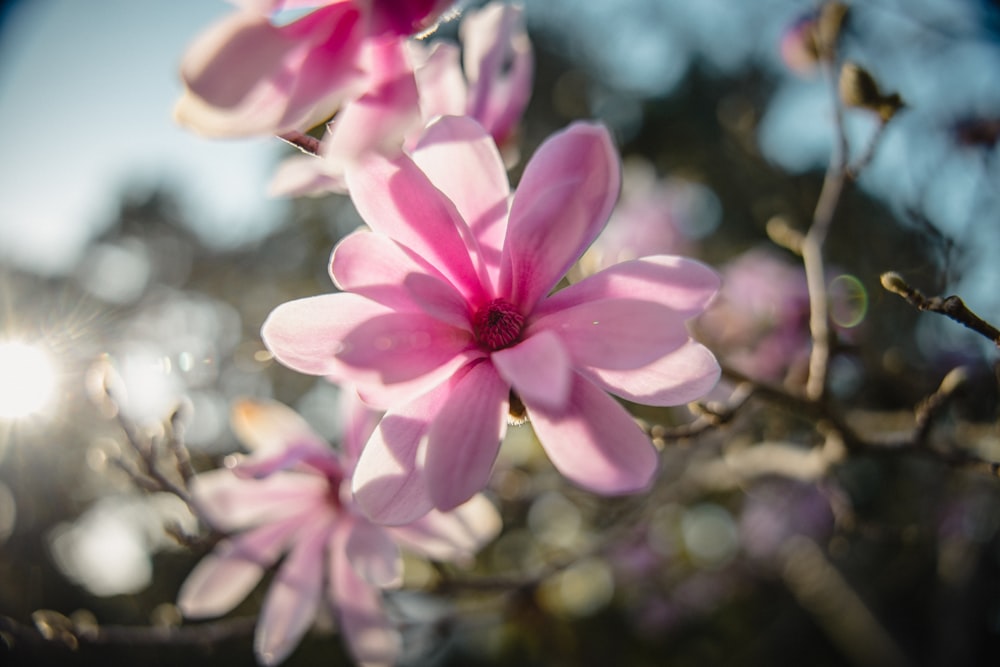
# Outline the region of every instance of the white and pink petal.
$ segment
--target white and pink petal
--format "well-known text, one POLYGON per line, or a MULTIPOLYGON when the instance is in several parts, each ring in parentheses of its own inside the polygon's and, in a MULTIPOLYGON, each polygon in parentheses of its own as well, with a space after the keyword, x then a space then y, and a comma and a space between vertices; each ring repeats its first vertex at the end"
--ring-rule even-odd
POLYGON ((262 480, 239 478, 229 469, 217 469, 198 474, 191 482, 191 493, 200 515, 216 529, 226 533, 286 518, 318 504, 322 504, 327 488, 326 480, 320 476, 298 473, 276 473, 262 480))
POLYGON ((280 567, 269 588, 263 603, 254 638, 254 650, 259 662, 266 666, 276 665, 284 661, 297 646, 314 621, 323 595, 323 587, 328 559, 327 547, 333 528, 333 523, 304 526, 297 536, 295 545, 280 567))
POLYGON ((469 365, 449 382, 449 395, 429 427, 426 454, 426 481, 431 499, 435 507, 443 511, 454 509, 486 486, 502 440, 506 430, 506 415, 508 410, 509 386, 497 373, 492 364, 485 360, 469 365))
POLYGON ((577 369, 597 385, 622 398, 645 405, 662 406, 682 405, 705 396, 718 382, 721 373, 719 364, 713 354, 702 345, 692 340, 661 358, 640 368, 625 370, 611 370, 600 368, 577 369))
POLYGON ((657 303, 626 298, 586 302, 555 312, 531 322, 525 331, 525 335, 533 336, 545 331, 555 334, 567 349, 574 365, 616 369, 631 369, 643 366, 686 343, 690 337, 684 321, 676 312, 657 303))
POLYGON ((498 373, 524 400, 556 410, 563 408, 569 396, 572 378, 572 360, 566 346, 554 332, 542 330, 518 344, 492 353, 491 360, 498 373))
POLYGON ((249 594, 264 575, 265 571, 275 563, 288 546, 301 523, 300 519, 271 523, 220 542, 213 551, 202 559, 181 586, 178 596, 178 607, 187 618, 202 618, 218 616, 231 610, 249 594))
POLYGON ((278 134, 292 130, 306 129, 331 114, 338 104, 354 94, 366 75, 356 64, 362 50, 361 14, 352 3, 342 2, 319 9, 288 25, 275 27, 266 16, 253 11, 235 12, 210 28, 197 39, 187 52, 181 66, 186 91, 174 109, 178 121, 201 133, 216 136, 245 136, 259 134, 278 134))
POLYGON ((651 442, 628 412, 606 393, 584 378, 576 374, 567 408, 560 411, 552 411, 525 402, 536 435, 556 469, 571 481, 585 489, 603 495, 617 495, 641 492, 650 487, 658 468, 658 455, 651 442))
POLYGON ((704 311, 714 298, 721 285, 721 279, 718 273, 698 261, 678 256, 656 255, 618 263, 557 292, 539 303, 534 314, 540 318, 557 311, 576 306, 587 302, 622 298, 643 300, 657 303, 674 310, 680 318, 687 319, 704 311))
POLYGON ((524 24, 523 7, 494 1, 477 11, 467 13, 460 26, 460 35, 463 44, 464 68, 469 82, 470 98, 467 113, 474 118, 501 144, 512 134, 526 107, 531 93, 533 74, 533 50, 524 24))
POLYGON ((469 329, 469 306, 460 293, 431 265, 384 234, 360 230, 345 237, 336 247, 331 258, 331 277, 339 288, 368 298, 394 310, 422 312, 458 328, 469 329))
POLYGON ((449 382, 443 378, 440 385, 417 399, 387 412, 363 449, 352 479, 354 498, 362 512, 373 521, 385 525, 399 525, 411 522, 426 514, 433 506, 424 476, 421 446, 434 418, 448 400, 451 392, 449 382))
POLYGON ((362 519, 352 519, 347 522, 351 525, 350 534, 345 546, 345 555, 355 570, 367 583, 380 588, 398 587, 402 582, 403 563, 399 547, 385 530, 362 519))
POLYGON ((402 649, 402 637, 389 620, 383 608, 380 589, 372 586, 359 575, 345 554, 350 528, 347 524, 337 527, 330 541, 329 556, 329 569, 331 574, 328 585, 327 597, 336 614, 343 640, 357 662, 366 667, 390 667, 397 663, 402 649))
POLYGON ((349 192, 360 215, 371 228, 390 237, 439 270, 467 300, 478 303, 488 298, 483 283, 470 257, 468 239, 471 233, 455 206, 429 179, 409 157, 404 155, 391 159, 375 154, 366 154, 348 168, 346 174, 349 192))
POLYGON ((579 122, 554 135, 541 145, 527 165, 512 202, 501 262, 500 293, 526 312, 532 310, 537 302, 552 289, 605 226, 620 189, 620 160, 608 132, 603 126, 579 122))
POLYGON ((262 338, 269 349, 282 364, 302 373, 327 376, 339 382, 353 383, 359 387, 392 385, 419 379, 462 354, 469 346, 472 334, 420 313, 397 311, 355 294, 343 293, 301 299, 281 304, 270 315, 262 327, 262 338))
POLYGON ((431 559, 447 562, 463 562, 472 558, 479 550, 498 536, 502 528, 502 520, 495 506, 483 494, 478 494, 450 512, 431 511, 423 517, 406 525, 386 529, 405 548, 431 559))
POLYGON ((493 138, 481 125, 471 118, 463 116, 444 116, 428 126, 413 153, 413 159, 434 185, 451 200, 471 231, 471 236, 466 238, 469 253, 475 263, 488 274, 491 290, 495 290, 499 276, 500 257, 505 236, 510 190, 506 170, 493 138))

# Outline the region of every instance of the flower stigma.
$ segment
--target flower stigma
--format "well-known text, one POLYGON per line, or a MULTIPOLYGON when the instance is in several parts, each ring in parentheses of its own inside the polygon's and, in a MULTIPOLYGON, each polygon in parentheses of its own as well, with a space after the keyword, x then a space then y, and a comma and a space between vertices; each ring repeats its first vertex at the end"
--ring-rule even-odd
POLYGON ((491 350, 498 350, 506 347, 517 341, 521 333, 524 322, 524 318, 510 302, 500 297, 491 301, 476 312, 473 318, 473 327, 477 341, 491 350))

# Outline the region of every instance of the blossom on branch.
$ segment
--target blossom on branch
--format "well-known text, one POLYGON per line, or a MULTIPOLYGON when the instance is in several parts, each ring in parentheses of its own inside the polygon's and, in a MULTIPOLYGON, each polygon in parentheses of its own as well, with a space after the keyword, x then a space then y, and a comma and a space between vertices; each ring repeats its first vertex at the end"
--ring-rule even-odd
POLYGON ((330 123, 320 145, 320 156, 295 155, 283 161, 271 185, 271 194, 286 196, 316 195, 331 192, 346 192, 344 173, 349 164, 368 151, 379 151, 389 156, 413 149, 428 122, 441 115, 469 115, 485 128, 503 149, 508 162, 516 161, 515 132, 530 97, 533 74, 533 54, 520 7, 496 2, 464 15, 459 30, 463 48, 441 40, 430 46, 415 40, 385 42, 372 50, 372 74, 367 92, 345 104, 330 123))
POLYGON ((178 122, 204 135, 226 137, 278 134, 310 128, 330 117, 341 104, 365 92, 371 83, 373 52, 388 43, 398 42, 430 26, 452 0, 335 0, 326 2, 295 0, 242 0, 243 7, 220 21, 196 39, 185 55, 180 69, 185 90, 174 111, 178 122), (287 24, 276 24, 275 14, 284 10, 305 8, 312 10, 287 24))
POLYGON ((544 143, 529 162, 512 198, 500 153, 487 131, 467 117, 445 117, 430 126, 412 154, 391 158, 370 153, 346 173, 351 198, 372 231, 359 231, 342 240, 333 253, 330 274, 343 293, 301 299, 278 306, 262 327, 264 341, 280 362, 298 371, 355 383, 366 402, 388 410, 363 451, 353 481, 359 505, 376 521, 401 524, 432 508, 455 508, 486 486, 511 411, 527 415, 554 466, 577 485, 601 494, 625 494, 647 489, 657 471, 657 451, 626 410, 605 391, 634 402, 661 406, 685 403, 704 394, 718 381, 719 369, 713 354, 690 338, 685 321, 703 311, 720 286, 717 274, 697 261, 662 254, 623 262, 552 294, 560 279, 605 226, 620 187, 620 160, 605 127, 577 122, 544 143))
POLYGON ((253 453, 229 469, 212 470, 194 477, 191 493, 201 514, 218 530, 229 535, 191 573, 180 590, 178 604, 185 616, 196 618, 218 616, 231 610, 253 590, 268 569, 286 554, 268 590, 257 625, 254 646, 258 660, 265 665, 279 664, 291 653, 310 626, 325 600, 335 614, 343 638, 354 657, 364 665, 392 665, 400 654, 400 636, 382 610, 380 590, 400 585, 402 564, 399 546, 437 560, 454 561, 468 560, 500 531, 500 519, 494 507, 480 495, 450 513, 431 512, 409 525, 390 528, 375 526, 359 513, 350 490, 350 476, 363 443, 376 423, 377 415, 356 400, 349 405, 342 452, 335 451, 292 410, 278 403, 243 401, 234 407, 232 427, 253 453))

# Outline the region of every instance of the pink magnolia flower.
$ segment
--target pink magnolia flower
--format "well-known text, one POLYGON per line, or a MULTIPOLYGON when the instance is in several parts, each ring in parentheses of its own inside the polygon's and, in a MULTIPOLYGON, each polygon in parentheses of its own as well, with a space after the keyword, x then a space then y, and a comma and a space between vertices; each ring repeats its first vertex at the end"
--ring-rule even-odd
POLYGON ((386 42, 372 51, 372 76, 367 92, 344 105, 329 126, 321 144, 321 157, 294 155, 283 162, 271 185, 271 194, 285 196, 315 195, 330 192, 347 192, 343 176, 348 165, 368 151, 379 151, 389 156, 414 148, 428 122, 441 115, 469 115, 481 124, 509 156, 508 162, 516 161, 515 130, 531 95, 533 54, 523 19, 523 9, 497 1, 464 16, 459 28, 463 46, 461 53, 456 44, 440 41, 429 47, 415 40, 386 42))
POLYGON ((185 56, 180 68, 185 90, 174 111, 178 122, 210 136, 245 136, 305 130, 328 118, 340 105, 365 91, 370 75, 372 50, 384 42, 397 41, 429 26, 452 0, 336 0, 320 1, 286 0, 244 0, 242 9, 226 17, 197 38, 185 56), (279 10, 313 8, 310 12, 284 25, 275 24, 271 15, 279 10))
POLYGON ((351 197, 372 231, 359 231, 342 240, 333 253, 331 275, 343 293, 301 299, 278 306, 263 325, 262 337, 281 363, 301 372, 356 382, 365 400, 388 411, 364 449, 354 476, 354 492, 363 509, 378 522, 401 523, 431 507, 454 508, 486 485, 512 408, 519 413, 521 403, 550 459, 567 478, 596 493, 619 494, 641 491, 653 480, 658 460, 655 449, 626 410, 605 391, 632 401, 655 405, 681 404, 705 393, 716 383, 720 371, 712 354, 690 338, 684 321, 702 311, 719 287, 718 275, 700 263, 664 254, 625 262, 551 294, 561 277, 602 230, 618 194, 621 164, 606 128, 579 122, 546 141, 526 166, 516 194, 511 195, 500 152, 488 134, 468 117, 445 117, 430 126, 412 155, 391 159, 371 153, 346 174, 351 197))
POLYGON ((358 512, 348 482, 362 444, 378 419, 370 409, 351 408, 341 453, 330 448, 296 413, 279 403, 244 401, 234 408, 233 428, 254 453, 233 468, 202 473, 193 480, 192 493, 201 514, 217 529, 230 535, 196 566, 180 589, 178 605, 186 617, 212 617, 228 612, 250 593, 268 569, 287 553, 267 591, 256 629, 254 647, 259 661, 267 666, 282 662, 292 651, 313 622, 324 600, 335 613, 342 635, 355 658, 364 665, 394 665, 400 652, 400 637, 381 608, 381 590, 401 583, 400 545, 437 560, 466 560, 499 532, 500 520, 495 508, 479 495, 449 514, 432 512, 412 524, 388 529, 374 525, 358 512))

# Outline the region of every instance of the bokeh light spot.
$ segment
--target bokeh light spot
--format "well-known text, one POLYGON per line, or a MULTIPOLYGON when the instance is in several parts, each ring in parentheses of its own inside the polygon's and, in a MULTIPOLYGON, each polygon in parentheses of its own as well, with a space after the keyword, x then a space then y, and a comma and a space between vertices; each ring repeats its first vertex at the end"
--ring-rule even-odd
POLYGON ((857 277, 847 274, 842 274, 833 279, 829 286, 831 319, 839 326, 849 328, 858 326, 866 317, 868 302, 868 295, 864 286, 857 277))
POLYGON ((39 412, 49 404, 54 396, 57 383, 56 367, 47 353, 40 348, 18 341, 0 342, 0 419, 11 420, 24 418, 39 412))
POLYGON ((684 543, 691 558, 702 567, 715 568, 723 566, 735 556, 739 546, 738 532, 730 514, 725 508, 711 503, 704 503, 688 510, 684 515, 682 521, 682 531, 684 543))

